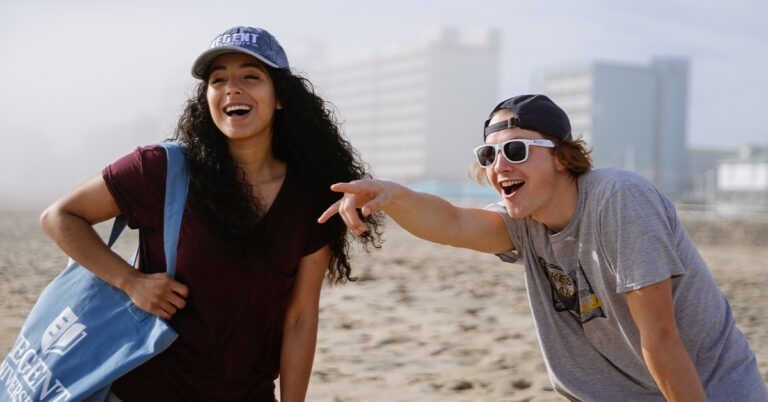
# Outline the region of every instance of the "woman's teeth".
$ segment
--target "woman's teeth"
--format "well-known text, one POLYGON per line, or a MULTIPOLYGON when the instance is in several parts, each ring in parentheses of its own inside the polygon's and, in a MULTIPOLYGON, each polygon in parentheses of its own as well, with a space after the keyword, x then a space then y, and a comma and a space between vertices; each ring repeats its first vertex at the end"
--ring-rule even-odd
POLYGON ((229 106, 225 108, 225 112, 228 116, 237 115, 241 116, 247 113, 251 110, 251 106, 245 105, 232 105, 234 106, 229 106))

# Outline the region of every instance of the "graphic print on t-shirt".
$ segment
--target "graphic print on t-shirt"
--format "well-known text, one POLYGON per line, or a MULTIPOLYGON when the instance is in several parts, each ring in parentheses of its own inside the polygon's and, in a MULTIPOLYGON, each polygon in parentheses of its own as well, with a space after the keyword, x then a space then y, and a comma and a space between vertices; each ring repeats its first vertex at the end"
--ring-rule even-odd
POLYGON ((579 269, 568 273, 559 266, 546 262, 542 257, 537 257, 539 265, 545 274, 551 286, 554 309, 559 312, 567 311, 571 314, 583 324, 597 317, 606 317, 601 307, 602 303, 595 293, 584 271, 580 261, 578 263, 579 269))

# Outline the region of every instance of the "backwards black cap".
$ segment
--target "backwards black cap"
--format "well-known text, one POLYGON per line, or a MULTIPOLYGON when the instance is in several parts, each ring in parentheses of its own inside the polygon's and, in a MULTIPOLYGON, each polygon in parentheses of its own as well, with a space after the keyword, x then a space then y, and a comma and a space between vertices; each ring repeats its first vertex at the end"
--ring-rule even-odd
POLYGON ((484 126, 484 139, 493 132, 515 127, 536 131, 542 134, 562 139, 570 138, 571 128, 569 119, 565 112, 550 99, 546 95, 522 95, 510 98, 500 103, 494 108, 484 126), (489 126, 491 117, 501 109, 509 109, 518 116, 489 126))

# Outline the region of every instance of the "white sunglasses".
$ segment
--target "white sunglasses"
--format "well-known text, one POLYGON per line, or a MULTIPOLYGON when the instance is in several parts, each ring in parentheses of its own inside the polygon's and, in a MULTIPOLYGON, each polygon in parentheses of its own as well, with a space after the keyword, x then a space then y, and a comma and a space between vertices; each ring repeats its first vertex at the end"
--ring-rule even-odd
POLYGON ((477 161, 480 166, 486 168, 491 166, 495 163, 497 155, 501 153, 509 163, 523 163, 528 159, 529 153, 529 145, 551 148, 556 147, 551 140, 541 139, 514 139, 498 144, 486 144, 478 146, 473 150, 477 161))

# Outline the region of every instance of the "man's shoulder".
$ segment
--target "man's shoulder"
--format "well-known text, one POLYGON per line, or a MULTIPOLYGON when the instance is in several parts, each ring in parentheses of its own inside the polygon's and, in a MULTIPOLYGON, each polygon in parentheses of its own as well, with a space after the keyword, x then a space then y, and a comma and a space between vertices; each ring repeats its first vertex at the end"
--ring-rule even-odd
POLYGON ((637 182, 650 183, 650 181, 642 176, 634 172, 617 168, 605 167, 607 168, 600 168, 591 170, 583 175, 584 177, 597 182, 612 182, 616 183, 633 182, 637 182))
POLYGON ((598 168, 583 174, 580 180, 580 186, 584 188, 589 188, 595 190, 602 190, 608 194, 617 190, 629 188, 641 188, 656 189, 651 181, 644 177, 636 173, 626 170, 615 168, 598 168))
POLYGON ((506 214, 506 209, 502 200, 497 202, 494 202, 483 207, 483 209, 499 213, 503 213, 506 214))
POLYGON ((580 186, 587 195, 587 201, 601 211, 609 204, 618 203, 625 206, 634 205, 642 206, 645 208, 655 204, 662 210, 670 211, 674 209, 672 202, 648 179, 634 172, 613 168, 602 168, 586 173, 580 182, 580 186))

